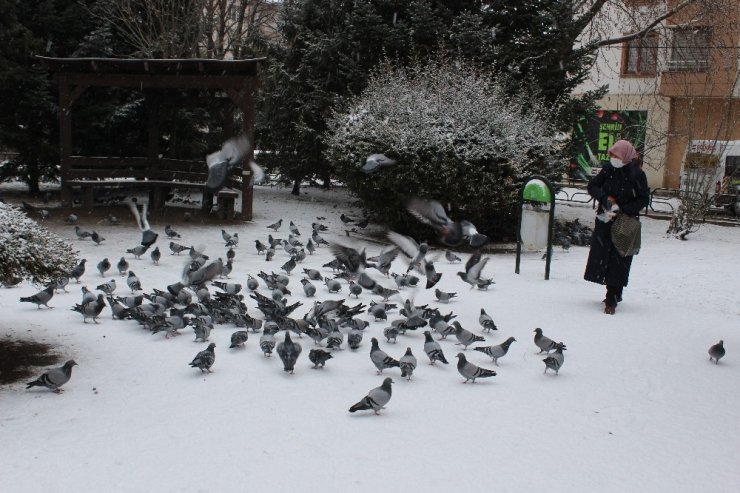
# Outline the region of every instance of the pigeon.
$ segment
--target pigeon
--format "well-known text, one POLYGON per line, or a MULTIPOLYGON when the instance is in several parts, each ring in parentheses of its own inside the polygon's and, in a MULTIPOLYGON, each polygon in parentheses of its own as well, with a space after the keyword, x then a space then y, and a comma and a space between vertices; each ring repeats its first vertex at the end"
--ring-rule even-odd
POLYGON ((543 335, 541 328, 536 328, 535 331, 534 342, 540 349, 539 353, 546 352, 548 353, 556 347, 556 343, 549 338, 543 335))
POLYGON ((296 261, 294 256, 290 256, 292 257, 285 263, 281 266, 282 271, 283 270, 289 275, 296 266, 296 261))
POLYGON ((49 286, 35 294, 29 297, 21 297, 20 300, 22 302, 28 302, 37 304, 38 309, 42 304, 48 308, 54 308, 48 306, 48 303, 54 295, 55 285, 51 283, 49 286))
POLYGON ((206 349, 198 353, 189 365, 194 368, 199 368, 201 372, 205 372, 212 373, 211 367, 215 361, 215 354, 214 350, 216 346, 215 343, 210 343, 206 349))
POLYGON ((121 320, 129 318, 130 314, 130 310, 128 307, 116 300, 110 295, 109 295, 107 299, 112 313, 112 318, 116 319, 117 318, 121 320))
POLYGON ((491 357, 493 362, 498 366, 497 360, 502 357, 506 355, 508 351, 511 344, 517 340, 513 337, 510 337, 502 343, 494 346, 476 347, 475 346, 474 350, 481 352, 491 357))
POLYGON ((316 288, 314 284, 312 284, 309 280, 304 278, 301 281, 305 295, 310 298, 314 296, 316 292, 316 288))
POLYGON ((69 282, 69 278, 66 276, 62 276, 64 277, 59 278, 53 282, 56 291, 59 292, 60 290, 66 293, 67 292, 66 287, 67 286, 69 282))
POLYGON ((291 222, 290 220, 289 227, 289 228, 292 234, 296 236, 301 236, 299 230, 292 220, 291 222))
POLYGON ((309 360, 314 364, 313 368, 315 369, 319 367, 323 368, 327 360, 333 358, 332 354, 322 349, 311 349, 309 352, 309 360))
POLYGON ((98 234, 95 230, 93 230, 90 237, 91 237, 92 241, 96 244, 96 246, 105 241, 105 238, 104 238, 98 234))
POLYGON ((96 287, 97 290, 102 291, 106 294, 112 294, 116 289, 116 283, 115 279, 113 279, 108 282, 100 285, 96 287))
POLYGON ((75 233, 79 240, 83 240, 91 236, 91 233, 87 231, 83 230, 78 226, 75 226, 75 233))
POLYGON ((487 331, 489 332, 493 330, 498 330, 492 318, 487 314, 482 307, 478 321, 483 328, 483 332, 487 331))
POLYGON ((263 352, 264 356, 268 357, 272 355, 272 352, 275 347, 276 342, 275 341, 274 336, 271 332, 265 331, 260 338, 259 344, 260 348, 263 352))
POLYGON ((455 320, 452 324, 455 328, 455 334, 459 344, 464 346, 464 350, 467 350, 468 346, 476 342, 485 341, 485 339, 465 329, 455 320))
POLYGON ((372 154, 366 158, 366 162, 361 169, 364 173, 369 174, 374 172, 383 167, 391 166, 396 164, 395 160, 389 158, 383 154, 372 154))
POLYGON ((430 364, 434 365, 436 361, 440 361, 444 364, 449 364, 445 357, 441 348, 440 344, 432 338, 430 331, 425 331, 424 334, 425 337, 424 350, 430 360, 430 364))
MULTIPOLYGON (((207 192, 215 195, 219 191, 224 187, 228 178, 231 173, 251 151, 251 146, 249 141, 245 135, 241 135, 230 139, 225 142, 220 150, 211 154, 206 157, 206 163, 208 167, 208 177, 205 187, 207 192)), ((262 181, 264 174, 259 166, 251 162, 250 164, 255 182, 262 181)))
POLYGON ((372 346, 370 352, 370 356, 371 360, 376 367, 378 375, 382 374, 384 369, 395 367, 399 367, 400 365, 399 361, 392 358, 379 348, 379 344, 377 339, 373 337, 371 340, 372 346))
POLYGON ((392 326, 388 326, 390 327, 386 327, 383 331, 383 334, 389 344, 391 341, 392 338, 394 343, 398 342, 397 341, 397 337, 399 332, 397 327, 392 326))
POLYGON ((331 279, 327 278, 325 278, 325 283, 329 292, 333 293, 341 291, 341 283, 335 279, 331 279))
POLYGON ((228 241, 226 241, 225 246, 228 247, 238 247, 239 240, 239 236, 238 233, 234 233, 228 241))
POLYGON ((377 416, 380 410, 389 402, 392 394, 392 387, 393 380, 390 378, 385 378, 381 386, 373 389, 361 400, 349 408, 349 412, 353 413, 362 410, 368 410, 372 409, 377 416))
POLYGON ((141 246, 145 247, 145 251, 153 244, 155 243, 158 237, 158 234, 151 230, 147 219, 148 213, 148 203, 144 203, 142 207, 142 212, 140 213, 138 209, 138 202, 136 198, 133 198, 128 204, 132 214, 136 220, 139 227, 142 232, 142 238, 140 244, 141 246))
POLYGON ((239 293, 242 289, 242 285, 237 283, 226 283, 217 281, 213 281, 211 285, 218 288, 226 293, 230 295, 234 295, 239 293))
POLYGON ((78 284, 80 281, 80 277, 85 274, 85 269, 86 259, 82 258, 78 265, 73 268, 69 275, 69 278, 74 278, 78 284))
POLYGON ((65 220, 66 223, 69 224, 75 224, 78 220, 79 218, 76 214, 72 213, 70 214, 69 214, 65 220))
POLYGON ((133 254, 136 259, 140 259, 141 256, 147 251, 149 247, 147 246, 139 245, 135 247, 130 249, 127 249, 126 252, 127 253, 133 254))
POLYGON ((53 391, 58 394, 63 391, 60 387, 67 383, 70 380, 73 366, 77 366, 77 363, 73 360, 69 360, 61 367, 50 370, 41 375, 38 379, 28 383, 26 389, 36 386, 43 386, 53 391))
POLYGON ((221 231, 222 239, 227 243, 231 240, 232 236, 232 235, 228 233, 223 229, 221 231))
POLYGON ((246 284, 248 289, 251 291, 257 290, 259 286, 259 282, 253 276, 249 275, 248 276, 247 282, 246 284))
POLYGON ((353 328, 348 335, 347 339, 348 345, 351 350, 355 350, 358 349, 362 341, 363 335, 363 331, 359 329, 353 328))
POLYGON ((473 384, 477 378, 486 378, 495 376, 497 373, 493 370, 485 369, 467 361, 465 355, 462 353, 458 353, 457 357, 458 359, 457 368, 460 374, 467 379, 462 383, 466 383, 471 380, 473 384))
POLYGON ((83 305, 89 302, 96 300, 96 295, 90 291, 89 290, 86 286, 82 286, 81 290, 83 295, 81 303, 83 305))
POLYGON ((316 247, 313 242, 312 239, 309 239, 306 245, 306 248, 308 251, 312 256, 316 249, 316 247))
POLYGON ((161 252, 157 246, 150 254, 152 261, 157 266, 161 258, 161 252))
POLYGON ((564 361, 564 356, 562 351, 566 349, 563 343, 557 343, 555 346, 555 352, 544 359, 543 360, 545 367, 544 373, 546 373, 548 369, 554 370, 557 375, 564 361))
POLYGON ((275 249, 271 247, 266 251, 266 253, 265 257, 266 261, 271 261, 275 253, 275 249))
POLYGON ((361 293, 363 290, 361 286, 353 281, 349 281, 349 288, 350 294, 352 294, 356 296, 357 299, 361 293))
POLYGON ((438 289, 435 289, 435 295, 438 300, 442 302, 449 302, 449 300, 457 296, 457 293, 451 292, 444 292, 438 289))
POLYGON ((120 275, 122 276, 126 275, 127 272, 129 268, 129 264, 127 260, 123 257, 122 256, 117 264, 117 268, 118 270, 120 275))
POLYGON ((294 370, 295 364, 302 350, 302 348, 300 344, 291 340, 289 332, 286 332, 284 342, 279 343, 277 346, 276 351, 283 363, 284 371, 293 374, 294 370))
POLYGON ((260 240, 255 240, 255 244, 257 251, 258 254, 260 254, 265 251, 266 251, 268 247, 262 243, 261 244, 260 240))
POLYGON ((268 229, 271 229, 276 232, 280 229, 283 220, 281 219, 276 222, 267 226, 268 229))
POLYGON ((86 323, 88 318, 92 318, 94 323, 98 324, 97 318, 100 314, 105 306, 104 294, 99 294, 95 300, 82 304, 76 305, 71 309, 83 315, 83 322, 86 323))
POLYGON ((132 294, 133 292, 142 290, 140 281, 133 271, 129 271, 127 279, 127 284, 131 290, 132 294))
POLYGON ((173 255, 175 254, 179 255, 182 251, 189 250, 189 247, 184 246, 176 243, 174 242, 169 242, 169 247, 173 255))
POLYGON ((176 238, 181 238, 181 235, 178 233, 173 229, 172 229, 170 225, 166 225, 164 229, 164 231, 167 237, 171 239, 176 238))
POLYGON ((465 265, 465 272, 458 272, 457 275, 465 282, 471 285, 471 289, 476 286, 481 279, 481 273, 489 259, 488 257, 482 258, 481 253, 476 251, 468 260, 465 265))
POLYGON ((487 244, 489 240, 487 236, 478 233, 474 225, 468 221, 452 221, 447 215, 441 203, 433 200, 424 200, 416 198, 409 201, 406 205, 407 210, 419 221, 432 227, 437 233, 440 241, 447 246, 455 247, 460 245, 465 242, 470 246, 474 248, 479 248, 487 244))
POLYGON ((105 273, 109 270, 110 270, 111 266, 109 259, 106 257, 101 261, 97 264, 97 268, 101 275, 101 277, 105 277, 105 273))
POLYGON ((324 245, 329 246, 329 242, 328 242, 315 231, 314 231, 311 238, 316 246, 317 247, 321 245, 324 245))
POLYGON ((449 263, 453 263, 460 262, 463 260, 451 251, 446 249, 445 254, 445 258, 449 263))
POLYGON ((304 268, 303 270, 306 275, 310 280, 317 281, 323 281, 323 278, 321 274, 318 270, 314 269, 308 269, 304 268))
POLYGON ((339 243, 330 243, 330 249, 332 253, 342 266, 352 273, 357 273, 366 268, 375 266, 367 262, 364 248, 361 253, 353 248, 339 243))
POLYGON ((725 350, 722 339, 718 343, 710 347, 708 353, 710 356, 710 361, 714 360, 717 365, 719 361, 718 360, 725 356, 725 350))
POLYGON ((234 348, 238 346, 244 347, 248 339, 248 331, 240 330, 232 333, 231 338, 231 343, 230 348, 234 348))
POLYGON ((388 250, 383 250, 378 256, 374 258, 376 263, 375 267, 378 271, 387 276, 389 272, 392 263, 402 249, 395 247, 388 250))
POLYGON ((407 378, 410 382, 413 372, 417 365, 417 361, 412 352, 410 347, 407 347, 406 353, 401 357, 399 361, 401 372, 401 376, 407 378))

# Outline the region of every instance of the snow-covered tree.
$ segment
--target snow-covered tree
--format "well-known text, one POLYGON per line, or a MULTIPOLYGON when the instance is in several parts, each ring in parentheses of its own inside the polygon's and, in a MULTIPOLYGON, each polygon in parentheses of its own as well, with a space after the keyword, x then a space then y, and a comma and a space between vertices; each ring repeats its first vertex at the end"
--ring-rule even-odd
POLYGON ((488 72, 465 62, 439 57, 400 67, 389 62, 380 67, 371 78, 367 89, 352 103, 347 111, 335 114, 329 125, 326 141, 330 157, 347 185, 379 219, 398 227, 407 226, 408 216, 400 212, 405 200, 413 196, 435 199, 448 206, 450 215, 469 219, 494 236, 501 237, 512 234, 519 187, 526 176, 537 173, 556 178, 564 167, 560 159, 560 143, 553 122, 555 116, 532 95, 508 96, 500 80, 488 72), (374 153, 384 153, 399 163, 366 176, 360 170, 367 156, 374 153))
POLYGON ((35 282, 42 282, 54 279, 66 275, 75 265, 77 261, 77 252, 73 250, 70 244, 29 218, 18 209, 4 203, 0 203, 0 259, 0 282, 12 284, 21 279, 29 279, 35 282))

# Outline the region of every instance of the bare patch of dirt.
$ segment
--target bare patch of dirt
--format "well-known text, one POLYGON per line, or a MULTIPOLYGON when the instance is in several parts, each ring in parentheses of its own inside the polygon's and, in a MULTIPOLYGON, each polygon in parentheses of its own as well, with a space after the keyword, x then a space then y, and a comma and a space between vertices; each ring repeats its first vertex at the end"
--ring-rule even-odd
POLYGON ((56 363, 61 359, 58 355, 53 353, 53 349, 51 345, 31 341, 0 339, 0 385, 12 383, 32 377, 37 373, 36 367, 47 367, 56 363))

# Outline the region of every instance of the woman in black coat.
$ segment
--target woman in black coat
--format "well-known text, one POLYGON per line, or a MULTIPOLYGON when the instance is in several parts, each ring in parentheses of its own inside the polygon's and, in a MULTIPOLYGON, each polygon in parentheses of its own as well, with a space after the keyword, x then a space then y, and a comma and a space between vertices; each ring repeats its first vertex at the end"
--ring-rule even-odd
POLYGON ((626 140, 619 140, 609 149, 610 163, 604 165, 599 173, 591 179, 588 185, 588 192, 598 203, 597 217, 593 233, 584 279, 596 283, 607 286, 604 313, 614 314, 618 303, 622 298, 623 287, 627 285, 632 260, 632 256, 623 257, 618 253, 611 240, 612 221, 618 211, 639 219, 639 212, 649 204, 649 190, 645 173, 641 170, 641 163, 639 155, 632 145, 626 140))

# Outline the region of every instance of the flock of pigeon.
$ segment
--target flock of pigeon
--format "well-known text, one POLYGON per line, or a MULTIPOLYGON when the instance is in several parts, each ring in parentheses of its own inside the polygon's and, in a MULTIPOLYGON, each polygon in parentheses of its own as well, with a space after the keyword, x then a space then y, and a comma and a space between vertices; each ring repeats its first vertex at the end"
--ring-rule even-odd
MULTIPOLYGON (((457 296, 456 292, 444 291, 437 287, 442 275, 433 267, 437 257, 427 244, 394 232, 386 233, 391 245, 373 257, 339 240, 327 241, 321 235, 329 229, 321 222, 327 218, 318 216, 304 245, 299 227, 290 220, 286 239, 275 237, 283 231, 282 219, 268 226, 267 240, 254 239, 254 250, 268 262, 282 263, 279 273, 262 271, 248 276, 244 285, 229 280, 240 244, 239 234, 221 231, 226 256, 214 260, 194 247, 181 244, 181 235, 168 225, 164 230, 171 256, 187 259, 180 279, 168 285, 145 291, 139 278, 130 269, 129 258, 139 259, 148 253, 152 264, 158 264, 162 254, 158 247, 152 248, 159 237, 146 222, 146 208, 141 215, 136 204, 130 206, 143 234, 139 244, 127 249, 115 265, 115 272, 125 278, 129 292, 122 294, 115 277, 100 284, 92 291, 82 286, 83 299, 71 309, 82 315, 83 321, 96 323, 107 305, 114 319, 135 321, 152 334, 163 333, 166 339, 192 329, 196 341, 210 342, 205 350, 198 352, 188 365, 210 374, 216 359, 216 344, 208 340, 215 325, 230 324, 237 329, 232 333, 230 348, 242 348, 253 334, 260 333, 258 344, 265 358, 276 352, 286 372, 293 373, 304 346, 297 341, 305 336, 314 342, 307 356, 315 368, 322 368, 346 345, 353 352, 360 348, 367 332, 377 332, 370 339, 370 361, 379 374, 398 367, 401 377, 411 381, 418 362, 410 346, 398 360, 379 348, 379 336, 392 343, 409 331, 424 330, 423 350, 431 364, 449 364, 442 345, 452 336, 464 350, 456 354, 458 371, 466 383, 495 376, 497 371, 479 366, 468 360, 464 351, 469 347, 491 358, 493 364, 506 355, 515 338, 510 337, 498 345, 481 345, 485 337, 463 327, 452 311, 444 315, 439 308, 457 296), (307 298, 316 298, 325 288, 327 296, 347 290, 345 299, 317 299, 302 317, 292 315, 304 303, 291 300, 291 274, 301 271, 300 286, 307 298), (433 289, 440 307, 413 304, 413 295, 404 299, 401 293, 406 289, 433 289), (329 248, 335 259, 318 269, 308 266, 312 254, 319 248, 329 248), (401 254, 408 259, 405 272, 391 272, 392 264, 401 254), (386 326, 380 331, 370 330, 370 322, 359 316, 363 315, 386 326), (253 300, 261 316, 255 317, 247 307, 246 296, 253 300), (365 292, 374 298, 366 304, 358 299, 365 292), (389 313, 398 315, 388 323, 389 313)), ((436 230, 442 243, 451 247, 465 244, 476 248, 457 275, 473 289, 487 290, 494 280, 482 275, 488 259, 479 250, 489 239, 477 232, 471 223, 450 221, 439 202, 416 200, 409 202, 408 211, 436 230)), ((557 375, 564 364, 565 344, 549 339, 539 327, 534 330, 534 343, 542 354, 545 374, 549 369, 557 375)), ((19 300, 47 307, 57 290, 65 290, 71 279, 80 284, 87 271, 84 257, 68 276, 51 282, 44 290, 19 300)), ((393 379, 387 378, 348 411, 371 410, 378 414, 391 399, 393 379)), ((59 393, 69 380, 76 362, 71 360, 31 381, 27 387, 42 386, 59 393)), ((491 316, 481 307, 478 320, 483 334, 498 330, 491 316)), ((80 240, 91 239, 98 245, 103 239, 76 226, 74 231, 80 240)), ((715 363, 725 355, 722 340, 708 351, 715 363)), ((114 266, 106 257, 95 266, 103 279, 114 266)), ((343 214, 340 218, 344 224, 367 226, 367 220, 358 221, 343 214)), ((443 256, 447 262, 463 264, 461 259, 448 249, 443 256)))

